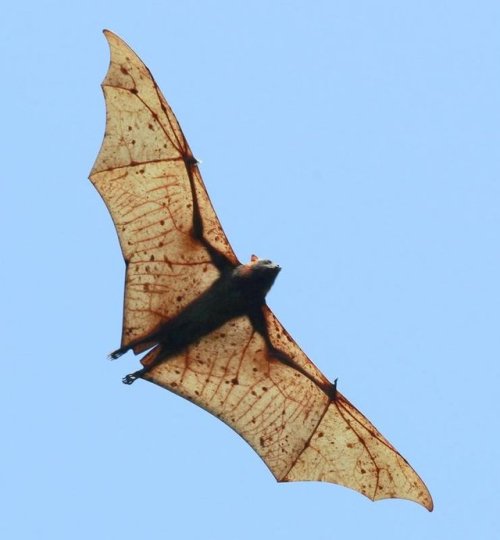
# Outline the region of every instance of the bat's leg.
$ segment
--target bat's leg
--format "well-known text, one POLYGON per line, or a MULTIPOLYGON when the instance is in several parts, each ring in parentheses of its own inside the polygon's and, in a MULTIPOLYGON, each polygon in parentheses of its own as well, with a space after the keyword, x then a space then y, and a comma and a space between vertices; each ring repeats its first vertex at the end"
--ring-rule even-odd
POLYGON ((154 347, 146 356, 141 359, 141 363, 143 364, 143 368, 126 376, 122 380, 122 382, 129 385, 139 378, 141 378, 155 366, 162 362, 167 360, 172 353, 172 351, 168 349, 165 344, 154 347))
POLYGON ((158 332, 155 332, 142 339, 135 340, 131 342, 127 345, 121 347, 108 355, 110 359, 117 359, 130 350, 131 350, 138 346, 142 346, 145 349, 153 347, 156 343, 156 339, 158 335, 158 332))

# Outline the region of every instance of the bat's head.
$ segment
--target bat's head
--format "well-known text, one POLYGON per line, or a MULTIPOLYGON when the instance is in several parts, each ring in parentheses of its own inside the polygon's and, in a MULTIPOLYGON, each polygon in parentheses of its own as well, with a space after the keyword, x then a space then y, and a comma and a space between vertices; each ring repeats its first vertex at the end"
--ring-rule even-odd
POLYGON ((281 269, 280 266, 267 259, 260 259, 256 256, 252 255, 250 263, 238 266, 234 271, 235 277, 241 282, 241 286, 246 290, 254 297, 260 297, 263 299, 269 291, 281 269))

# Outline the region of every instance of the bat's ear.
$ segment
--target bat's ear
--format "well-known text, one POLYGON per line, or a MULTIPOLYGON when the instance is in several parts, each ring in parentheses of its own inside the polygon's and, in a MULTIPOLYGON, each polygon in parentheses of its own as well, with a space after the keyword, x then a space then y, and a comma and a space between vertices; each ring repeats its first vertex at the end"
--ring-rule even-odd
POLYGON ((251 257, 251 263, 254 263, 258 261, 260 259, 254 254, 252 254, 251 257))

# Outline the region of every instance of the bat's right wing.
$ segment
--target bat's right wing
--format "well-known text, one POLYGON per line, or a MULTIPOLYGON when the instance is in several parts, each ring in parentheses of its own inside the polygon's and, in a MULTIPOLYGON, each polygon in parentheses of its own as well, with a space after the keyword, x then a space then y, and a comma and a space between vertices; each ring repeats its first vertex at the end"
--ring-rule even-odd
MULTIPOLYGON (((106 102, 106 130, 102 146, 90 175, 91 180, 100 193, 112 216, 127 266, 122 344, 125 347, 149 335, 161 324, 173 318, 210 286, 219 275, 222 267, 234 267, 239 263, 224 233, 211 204, 195 160, 175 116, 162 94, 148 69, 127 44, 112 32, 104 31, 112 53, 108 72, 102 85, 106 102)), ((136 353, 143 351, 144 346, 133 346, 136 353)))

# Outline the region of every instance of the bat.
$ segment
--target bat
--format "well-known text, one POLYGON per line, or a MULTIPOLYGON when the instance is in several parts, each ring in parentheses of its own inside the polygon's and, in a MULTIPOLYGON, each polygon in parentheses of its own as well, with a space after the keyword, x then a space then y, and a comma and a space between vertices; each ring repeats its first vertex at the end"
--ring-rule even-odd
POLYGON ((196 161, 178 122, 147 67, 127 44, 112 32, 104 30, 111 52, 110 66, 102 84, 106 105, 106 128, 104 138, 90 177, 108 208, 116 228, 126 266, 125 296, 121 347, 109 355, 115 359, 130 350, 143 355, 140 369, 122 379, 128 385, 139 379, 147 380, 186 398, 225 422, 253 447, 279 482, 315 480, 335 483, 355 490, 373 500, 396 498, 413 500, 431 511, 434 503, 426 486, 409 464, 369 421, 337 389, 306 356, 267 306, 265 298, 281 268, 270 260, 252 257, 249 263, 241 265, 227 239, 207 193, 196 161))

